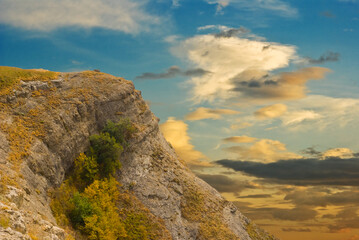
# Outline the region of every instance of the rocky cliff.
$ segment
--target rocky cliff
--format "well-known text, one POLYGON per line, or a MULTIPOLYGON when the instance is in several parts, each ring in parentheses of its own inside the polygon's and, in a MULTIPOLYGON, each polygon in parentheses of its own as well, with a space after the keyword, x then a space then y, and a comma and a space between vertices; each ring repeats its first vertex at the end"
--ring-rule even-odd
POLYGON ((77 156, 89 147, 89 136, 100 131, 108 120, 117 121, 122 118, 129 118, 138 130, 130 140, 120 159, 122 166, 116 174, 117 180, 123 184, 121 188, 129 191, 154 215, 163 220, 165 227, 169 232, 173 239, 239 239, 243 240, 258 239, 274 239, 251 223, 233 204, 227 201, 214 189, 193 174, 178 157, 172 147, 166 142, 159 129, 158 123, 159 119, 152 114, 142 97, 140 92, 134 89, 132 82, 100 72, 87 71, 79 73, 57 73, 55 79, 39 80, 35 78, 25 81, 18 81, 7 94, 0 95, 0 239, 68 239, 68 232, 57 224, 50 207, 49 190, 60 186, 77 156))

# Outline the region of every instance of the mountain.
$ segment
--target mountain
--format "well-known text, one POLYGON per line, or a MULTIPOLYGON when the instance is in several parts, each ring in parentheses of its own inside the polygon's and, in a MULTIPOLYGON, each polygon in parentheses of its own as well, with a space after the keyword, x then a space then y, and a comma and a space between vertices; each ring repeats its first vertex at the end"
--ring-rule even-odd
MULTIPOLYGON (((127 204, 142 214, 130 216, 123 205, 116 201, 117 209, 129 225, 132 216, 140 216, 156 224, 156 235, 147 234, 146 229, 142 231, 144 237, 136 239, 239 239, 243 240, 258 239, 277 239, 260 229, 242 214, 232 203, 227 201, 214 189, 192 173, 183 160, 179 159, 171 145, 165 140, 159 129, 159 120, 149 109, 141 94, 130 81, 97 71, 88 71, 73 73, 59 73, 42 70, 26 70, 0 66, 0 239, 87 239, 101 239, 101 237, 90 237, 85 234, 76 235, 76 230, 69 224, 60 223, 53 207, 54 195, 50 193, 56 191, 74 171, 74 162, 80 154, 89 151, 90 144, 89 137, 100 133, 109 120, 115 123, 127 118, 136 130, 127 141, 120 157, 121 167, 113 174, 121 186, 117 189, 126 199, 127 204)), ((130 234, 128 229, 119 239, 129 239, 130 234)), ((144 227, 136 224, 135 231, 144 227)), ((67 202, 57 199, 61 206, 67 202)), ((69 201, 74 204, 74 200, 69 201)))

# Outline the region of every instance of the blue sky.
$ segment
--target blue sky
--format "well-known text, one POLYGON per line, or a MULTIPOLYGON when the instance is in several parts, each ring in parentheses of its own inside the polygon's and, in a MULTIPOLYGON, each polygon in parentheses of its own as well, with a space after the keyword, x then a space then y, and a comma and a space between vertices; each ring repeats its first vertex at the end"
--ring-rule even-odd
MULTIPOLYGON (((247 215, 270 231, 284 239, 359 239, 359 225, 358 206, 354 200, 359 198, 358 184, 337 183, 329 185, 322 181, 314 181, 298 176, 297 182, 284 183, 279 177, 261 175, 255 172, 247 172, 242 167, 247 163, 258 163, 258 169, 275 164, 282 164, 281 160, 310 165, 312 161, 319 161, 334 177, 335 169, 326 164, 329 158, 341 159, 358 165, 359 107, 359 1, 355 0, 286 0, 116 0, 79 0, 69 1, 41 0, 0 0, 0 65, 11 66, 29 69, 40 68, 65 72, 95 69, 132 80, 148 102, 152 110, 161 120, 161 128, 165 136, 199 176, 217 188, 228 200, 235 201, 247 215), (305 205, 299 195, 304 196, 314 195, 317 202, 305 205), (336 202, 331 200, 338 194, 346 195, 348 199, 336 202), (233 192, 222 190, 221 183, 233 186, 233 192), (231 162, 213 162, 228 158, 231 162), (354 215, 345 215, 350 210, 354 215)), ((354 182, 359 181, 359 177, 355 175, 354 182)))

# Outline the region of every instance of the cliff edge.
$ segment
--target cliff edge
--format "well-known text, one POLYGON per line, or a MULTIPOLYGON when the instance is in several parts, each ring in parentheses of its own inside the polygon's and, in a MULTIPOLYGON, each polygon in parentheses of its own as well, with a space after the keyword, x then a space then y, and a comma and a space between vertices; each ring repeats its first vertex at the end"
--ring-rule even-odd
POLYGON ((121 155, 120 160, 122 165, 116 174, 117 180, 122 184, 121 189, 128 191, 134 196, 154 215, 162 220, 172 239, 239 239, 243 240, 258 239, 275 239, 251 223, 232 203, 227 201, 214 189, 192 173, 161 134, 158 123, 159 119, 153 115, 132 82, 100 72, 87 71, 78 73, 55 73, 50 76, 18 77, 16 81, 6 86, 0 97, 0 239, 70 239, 67 231, 57 224, 50 207, 49 190, 59 187, 79 154, 87 150, 89 146, 89 136, 100 132, 108 120, 115 122, 126 117, 136 126, 137 131, 129 141, 128 146, 121 155))

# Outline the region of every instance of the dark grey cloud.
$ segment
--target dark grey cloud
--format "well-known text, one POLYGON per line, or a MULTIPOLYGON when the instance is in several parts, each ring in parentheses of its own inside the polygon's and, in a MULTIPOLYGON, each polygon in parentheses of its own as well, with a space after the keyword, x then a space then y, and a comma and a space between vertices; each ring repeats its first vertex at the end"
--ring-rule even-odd
POLYGON ((241 199, 246 198, 269 198, 273 196, 269 194, 253 194, 255 195, 250 195, 240 196, 237 198, 243 198, 241 199))
POLYGON ((282 231, 287 232, 311 232, 311 229, 307 228, 294 228, 288 227, 290 228, 282 228, 282 231))
POLYGON ((220 32, 215 34, 215 37, 220 38, 228 38, 239 35, 239 34, 243 34, 251 32, 249 30, 243 27, 239 27, 241 28, 233 28, 226 30, 224 30, 220 32))
POLYGON ((214 174, 216 175, 206 174, 198 174, 196 175, 205 181, 210 185, 220 192, 231 192, 236 193, 241 191, 247 188, 257 188, 257 186, 247 181, 237 181, 231 178, 224 175, 214 174))
POLYGON ((329 218, 333 218, 337 219, 335 223, 335 224, 330 225, 328 226, 329 230, 329 232, 340 232, 345 229, 359 229, 359 217, 357 213, 358 211, 358 207, 347 207, 342 210, 337 214, 334 216, 326 217, 329 218))
POLYGON ((275 209, 273 212, 273 217, 277 219, 283 220, 296 221, 303 221, 313 219, 316 217, 317 213, 318 212, 314 210, 309 208, 297 207, 298 208, 288 209, 275 209))
POLYGON ((318 59, 314 59, 309 57, 306 58, 310 64, 321 64, 327 62, 335 62, 340 60, 340 53, 329 51, 321 55, 318 59))
POLYGON ((264 178, 270 181, 282 184, 305 185, 324 185, 359 186, 359 158, 342 159, 337 157, 333 157, 322 160, 315 158, 304 159, 282 160, 270 163, 265 163, 246 161, 227 160, 227 159, 217 161, 217 163, 225 167, 251 175, 260 178, 264 178))
POLYGON ((321 152, 316 150, 315 147, 309 147, 301 151, 304 154, 309 155, 315 157, 317 157, 323 154, 321 152))
MULTIPOLYGON (((328 68, 316 67, 309 67, 290 72, 284 72, 277 74, 269 75, 268 72, 256 70, 248 70, 240 73, 228 80, 233 87, 229 90, 235 93, 239 92, 242 99, 245 98, 259 100, 259 99, 278 100, 296 99, 305 97, 307 92, 306 89, 306 83, 310 80, 318 80, 323 79, 330 70, 328 68)), ((334 60, 334 56, 331 54, 327 56, 323 56, 319 59, 307 59, 307 62, 313 62, 334 60)))
POLYGON ((325 207, 329 205, 336 206, 347 206, 356 205, 359 201, 359 191, 353 187, 349 190, 346 190, 333 193, 329 192, 326 193, 318 191, 318 189, 314 188, 303 190, 295 190, 287 193, 283 200, 289 201, 293 204, 297 206, 306 206, 319 207, 317 206, 325 207))
POLYGON ((237 85, 238 86, 232 89, 234 91, 243 91, 244 89, 244 87, 251 88, 260 88, 263 86, 268 86, 272 85, 273 86, 277 86, 279 82, 272 80, 268 79, 270 80, 256 81, 258 80, 242 81, 238 81, 240 82, 231 81, 237 85))
POLYGON ((165 71, 167 72, 161 73, 156 73, 146 72, 141 75, 134 78, 139 80, 156 79, 165 79, 174 78, 180 76, 193 77, 198 76, 202 76, 206 74, 211 73, 210 72, 200 68, 185 70, 180 69, 178 66, 172 66, 165 71))
POLYGON ((296 207, 291 209, 277 208, 264 208, 252 207, 250 203, 246 202, 235 201, 233 202, 241 211, 241 212, 252 219, 258 220, 261 219, 276 219, 292 221, 302 221, 314 219, 317 215, 317 211, 307 207, 296 207))
POLYGON ((320 13, 320 15, 325 17, 328 18, 334 18, 337 16, 330 11, 324 11, 320 13))

